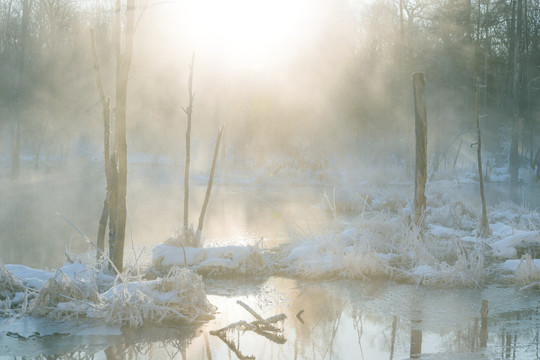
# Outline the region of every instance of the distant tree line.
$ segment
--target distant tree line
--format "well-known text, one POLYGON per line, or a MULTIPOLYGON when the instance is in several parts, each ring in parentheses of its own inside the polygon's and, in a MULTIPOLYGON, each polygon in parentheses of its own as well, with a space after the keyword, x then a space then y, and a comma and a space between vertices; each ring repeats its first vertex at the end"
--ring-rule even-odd
MULTIPOLYGON (((540 161, 538 142, 540 71, 540 2, 535 0, 376 0, 372 2, 319 0, 326 12, 315 40, 306 41, 285 73, 268 80, 235 74, 219 75, 215 69, 205 68, 207 85, 199 84, 202 117, 213 118, 207 134, 194 135, 213 137, 216 124, 227 121, 229 134, 224 134, 225 156, 264 159, 266 153, 274 151, 289 154, 321 148, 322 138, 331 146, 336 137, 354 135, 349 143, 364 144, 368 150, 375 144, 392 144, 392 151, 403 154, 404 146, 411 145, 413 117, 410 77, 414 71, 425 72, 430 153, 442 158, 455 137, 467 130, 474 134, 476 84, 483 85, 479 109, 488 116, 481 123, 486 129, 484 147, 499 155, 500 162, 508 161, 513 183, 517 183, 517 170, 521 164, 538 169, 540 161)), ((47 147, 49 156, 66 157, 70 150, 70 140, 86 131, 99 141, 102 136, 100 102, 95 87, 88 28, 94 27, 105 85, 111 88, 114 71, 114 3, 110 1, 87 2, 71 0, 0 0, 0 136, 4 143, 0 151, 11 160, 11 176, 18 178, 21 154, 32 154, 37 168, 43 147, 47 147)), ((148 151, 181 157, 182 145, 177 142, 183 125, 177 104, 185 102, 184 75, 192 49, 185 49, 183 62, 177 59, 167 62, 152 53, 149 22, 154 21, 150 10, 135 34, 136 48, 133 67, 132 98, 138 110, 128 122, 128 142, 148 151), (160 128, 174 129, 164 133, 160 128)), ((168 48, 182 48, 183 44, 168 44, 168 48)), ((431 159, 435 165, 441 159, 431 159)))
POLYGON ((532 0, 384 0, 375 2, 357 12, 357 41, 355 47, 357 58, 355 76, 357 89, 367 84, 368 91, 356 91, 359 101, 349 98, 353 118, 358 118, 357 114, 363 114, 370 119, 361 125, 378 124, 379 128, 396 129, 392 125, 410 105, 409 87, 410 75, 415 71, 425 71, 428 101, 429 123, 433 135, 442 128, 450 143, 456 134, 473 127, 475 110, 475 84, 482 85, 484 90, 480 98, 481 114, 487 115, 482 125, 493 135, 492 143, 503 159, 508 161, 514 186, 517 181, 517 170, 521 163, 534 168, 539 166, 538 125, 539 118, 540 52, 539 44, 540 2, 532 0), (387 111, 390 106, 394 112, 393 116, 387 111), (379 126, 386 121, 387 128, 379 126))

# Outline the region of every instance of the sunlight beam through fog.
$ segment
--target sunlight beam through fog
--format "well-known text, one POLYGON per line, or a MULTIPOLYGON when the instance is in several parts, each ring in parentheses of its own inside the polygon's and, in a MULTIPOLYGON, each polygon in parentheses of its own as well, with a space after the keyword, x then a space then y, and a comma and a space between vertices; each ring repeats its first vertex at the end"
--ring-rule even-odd
POLYGON ((316 34, 322 12, 318 3, 305 0, 295 0, 291 1, 281 0, 270 1, 266 0, 233 0, 229 1, 213 0, 189 1, 178 3, 165 4, 160 11, 163 22, 170 24, 180 32, 170 36, 181 36, 197 54, 214 59, 215 65, 225 65, 234 69, 245 68, 258 70, 292 58, 297 54, 307 40, 316 34))

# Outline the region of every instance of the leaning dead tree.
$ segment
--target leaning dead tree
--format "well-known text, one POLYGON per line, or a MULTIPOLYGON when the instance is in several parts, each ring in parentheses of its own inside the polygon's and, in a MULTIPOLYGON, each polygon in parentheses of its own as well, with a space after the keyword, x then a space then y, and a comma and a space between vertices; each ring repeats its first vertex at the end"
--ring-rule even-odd
POLYGON ((479 225, 479 229, 478 233, 480 237, 486 237, 489 235, 490 231, 487 215, 486 204, 485 200, 484 187, 483 174, 482 169, 481 146, 481 133, 480 124, 479 105, 479 101, 478 101, 480 85, 478 83, 476 86, 476 117, 477 139, 477 153, 478 167, 480 188, 480 192, 482 207, 482 213, 480 217, 479 225))
POLYGON ((426 105, 424 93, 425 84, 423 73, 414 73, 413 78, 414 101, 415 107, 415 124, 416 146, 415 186, 414 205, 414 222, 417 226, 424 227, 424 214, 426 206, 425 188, 427 177, 427 122, 426 105))
POLYGON ((222 125, 218 132, 213 158, 211 169, 208 182, 205 198, 201 209, 196 236, 198 241, 200 241, 204 220, 205 214, 207 207, 212 187, 215 171, 222 135, 224 128, 222 125))

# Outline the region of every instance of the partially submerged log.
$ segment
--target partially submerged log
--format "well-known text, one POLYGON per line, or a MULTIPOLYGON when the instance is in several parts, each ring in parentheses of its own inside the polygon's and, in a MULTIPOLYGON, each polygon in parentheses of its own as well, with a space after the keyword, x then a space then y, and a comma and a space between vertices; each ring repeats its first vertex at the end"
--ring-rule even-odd
POLYGON ((210 331, 210 334, 219 338, 241 359, 254 359, 254 356, 244 356, 239 348, 239 341, 233 342, 228 339, 227 335, 231 330, 252 331, 278 344, 284 344, 287 340, 282 336, 283 329, 273 325, 286 319, 286 314, 280 314, 269 317, 265 319, 248 305, 238 299, 237 303, 249 312, 256 320, 249 323, 243 320, 230 324, 220 329, 210 331))

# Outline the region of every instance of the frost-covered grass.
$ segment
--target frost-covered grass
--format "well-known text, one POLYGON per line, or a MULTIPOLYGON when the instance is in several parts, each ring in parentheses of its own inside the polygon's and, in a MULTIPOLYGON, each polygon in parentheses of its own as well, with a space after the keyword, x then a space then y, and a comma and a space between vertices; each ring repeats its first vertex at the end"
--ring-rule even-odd
POLYGON ((481 286, 485 279, 483 247, 468 246, 456 241, 442 240, 431 233, 412 226, 406 216, 395 216, 390 213, 385 213, 374 217, 356 219, 351 226, 340 234, 324 236, 307 241, 299 241, 297 246, 292 248, 287 258, 290 272, 296 276, 313 279, 338 277, 343 278, 371 279, 380 277, 433 286, 481 286))
POLYGON ((201 277, 190 270, 173 267, 165 278, 159 278, 155 280, 145 281, 141 280, 117 284, 102 295, 101 307, 95 312, 93 316, 102 317, 109 323, 121 325, 126 324, 137 327, 141 326, 147 321, 160 323, 165 320, 179 320, 191 322, 198 318, 210 316, 216 309, 207 299, 201 277))
POLYGON ((66 320, 82 317, 103 319, 108 325, 141 327, 146 322, 159 323, 163 321, 184 321, 191 322, 197 319, 211 316, 216 310, 206 297, 201 276, 190 270, 173 267, 165 277, 152 280, 143 280, 140 276, 132 277, 129 271, 116 277, 107 274, 105 269, 96 265, 76 263, 68 264, 54 272, 38 270, 19 265, 0 266, 0 279, 3 291, 0 305, 6 315, 15 313, 40 317, 47 317, 59 320, 66 320), (99 290, 103 288, 108 288, 103 292, 99 290))
MULTIPOLYGON (((317 233, 310 229, 292 225, 289 242, 273 249, 263 249, 247 246, 230 246, 203 248, 183 247, 172 244, 160 244, 153 249, 153 267, 162 273, 172 266, 185 266, 205 276, 216 276, 245 275, 249 276, 276 275, 318 280, 341 278, 367 280, 378 278, 390 279, 420 285, 446 287, 480 287, 506 275, 497 273, 497 265, 509 258, 516 258, 536 245, 540 249, 540 237, 537 230, 540 225, 540 218, 537 212, 512 204, 503 204, 488 208, 491 234, 488 238, 479 238, 477 234, 478 220, 480 212, 479 201, 474 202, 468 194, 461 194, 462 189, 449 179, 428 183, 425 227, 421 229, 412 224, 411 186, 392 184, 380 187, 364 183, 350 189, 344 188, 321 193, 321 211, 325 212, 328 225, 321 226, 322 231, 317 233), (356 212, 358 216, 345 222, 339 221, 341 210, 349 214, 356 212), (356 200, 347 203, 347 193, 356 200)), ((536 281, 536 273, 519 269, 513 279, 520 284, 536 281)))
POLYGON ((265 257, 261 249, 257 246, 234 246, 212 247, 203 248, 199 247, 184 247, 165 243, 154 247, 153 251, 152 262, 155 270, 161 273, 175 266, 179 266, 183 267, 186 265, 191 269, 201 274, 209 276, 219 276, 235 274, 242 275, 261 275, 269 270, 270 264, 265 257))

